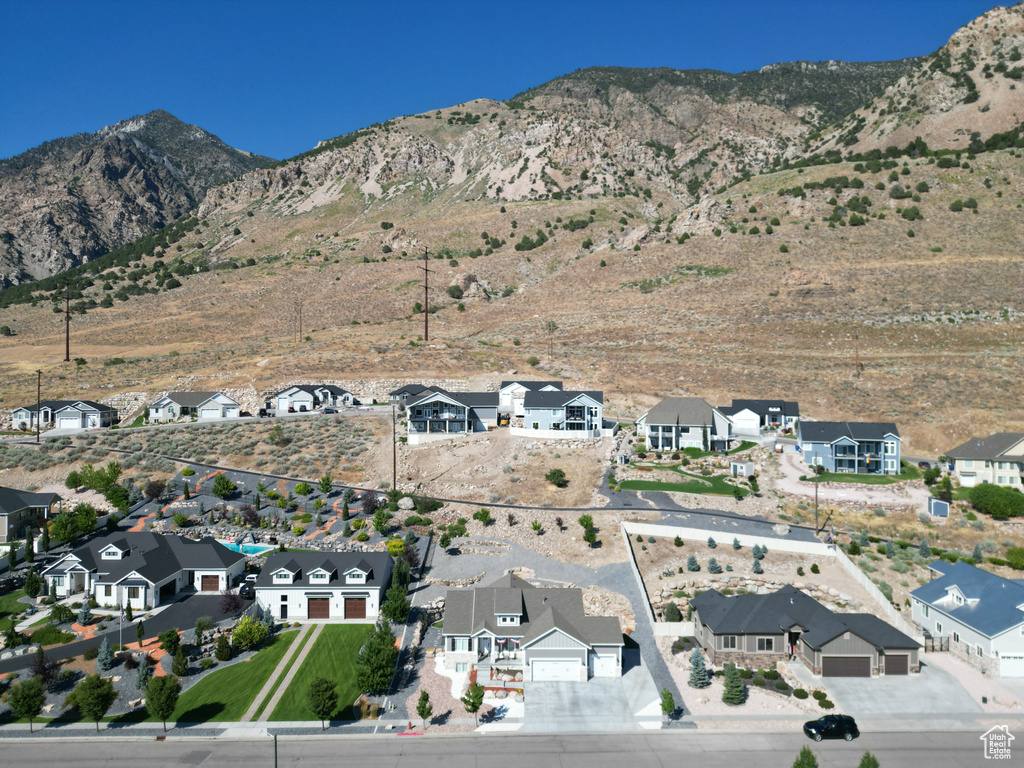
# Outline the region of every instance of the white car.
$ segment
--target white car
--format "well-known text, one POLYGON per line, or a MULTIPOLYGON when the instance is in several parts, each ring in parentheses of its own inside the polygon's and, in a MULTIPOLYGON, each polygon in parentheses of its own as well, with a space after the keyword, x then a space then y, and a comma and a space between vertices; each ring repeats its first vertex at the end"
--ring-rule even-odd
POLYGON ((245 576, 244 582, 249 583, 255 583, 258 578, 258 574, 250 573, 245 576))

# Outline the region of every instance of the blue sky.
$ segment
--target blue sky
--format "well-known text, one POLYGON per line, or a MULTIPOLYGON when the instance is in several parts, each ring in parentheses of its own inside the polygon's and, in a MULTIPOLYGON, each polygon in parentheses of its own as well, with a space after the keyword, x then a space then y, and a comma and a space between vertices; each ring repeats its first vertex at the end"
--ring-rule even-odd
POLYGON ((6 31, 0 53, 0 158, 17 154, 48 139, 96 129, 128 117, 161 108, 214 133, 235 147, 283 159, 310 148, 317 142, 395 116, 448 106, 479 97, 502 99, 576 69, 595 65, 718 69, 739 72, 779 61, 837 59, 853 61, 887 60, 930 53, 943 44, 956 29, 999 3, 988 0, 672 0, 515 2, 508 0, 385 2, 310 1, 94 2, 87 0, 0 0, 0 27, 6 31))

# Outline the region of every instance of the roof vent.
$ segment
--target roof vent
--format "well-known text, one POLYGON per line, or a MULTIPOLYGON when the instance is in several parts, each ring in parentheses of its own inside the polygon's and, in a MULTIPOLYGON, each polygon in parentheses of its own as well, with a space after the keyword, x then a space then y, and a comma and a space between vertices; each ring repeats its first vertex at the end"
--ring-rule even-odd
POLYGON ((542 599, 542 604, 546 604, 547 602, 547 598, 545 595, 542 599))
POLYGON ((791 596, 790 601, 791 605, 794 604, 794 600, 791 596))

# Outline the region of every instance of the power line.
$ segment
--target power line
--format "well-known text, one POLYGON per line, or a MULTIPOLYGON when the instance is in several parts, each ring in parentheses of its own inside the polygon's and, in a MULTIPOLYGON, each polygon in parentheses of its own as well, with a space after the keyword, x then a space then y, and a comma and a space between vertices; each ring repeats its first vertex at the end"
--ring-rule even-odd
POLYGON ((422 268, 424 273, 424 304, 423 308, 424 316, 424 342, 429 342, 429 287, 428 283, 430 270, 428 266, 429 252, 429 248, 424 245, 424 264, 422 268))

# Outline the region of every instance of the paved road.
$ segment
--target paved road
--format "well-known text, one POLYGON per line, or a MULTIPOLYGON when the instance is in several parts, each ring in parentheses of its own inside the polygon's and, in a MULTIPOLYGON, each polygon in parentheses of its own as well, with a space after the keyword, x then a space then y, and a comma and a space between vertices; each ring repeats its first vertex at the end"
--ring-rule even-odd
MULTIPOLYGON (((636 734, 631 733, 533 736, 513 735, 410 737, 323 737, 314 735, 279 738, 277 764, 280 768, 347 765, 374 768, 520 768, 524 764, 537 768, 666 768, 673 766, 698 765, 707 767, 756 765, 762 768, 790 768, 801 747, 810 744, 821 768, 853 768, 865 751, 871 751, 885 768, 922 765, 931 768, 962 768, 984 764, 978 732, 910 734, 880 733, 865 735, 851 744, 840 741, 813 744, 797 733, 762 734, 653 732, 636 734)), ((29 768, 67 764, 82 768, 96 768, 119 764, 160 768, 164 766, 245 767, 275 765, 273 741, 267 737, 203 740, 171 736, 163 742, 118 739, 107 736, 89 739, 88 748, 76 739, 48 739, 45 751, 32 739, 4 741, 4 763, 29 768)))

